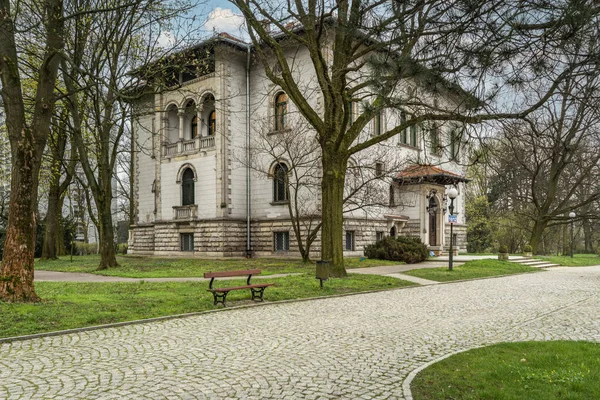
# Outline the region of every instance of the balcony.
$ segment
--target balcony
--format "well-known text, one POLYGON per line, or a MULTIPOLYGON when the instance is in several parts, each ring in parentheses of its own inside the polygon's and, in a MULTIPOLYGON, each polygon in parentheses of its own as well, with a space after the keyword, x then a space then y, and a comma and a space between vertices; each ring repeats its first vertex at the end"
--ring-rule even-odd
POLYGON ((198 205, 186 205, 184 206, 173 206, 174 215, 173 216, 173 220, 192 220, 197 218, 198 205))
POLYGON ((196 153, 202 150, 209 150, 215 148, 215 136, 207 136, 203 137, 198 137, 194 139, 183 140, 173 143, 162 143, 162 154, 164 158, 169 158, 180 155, 187 155, 196 153))

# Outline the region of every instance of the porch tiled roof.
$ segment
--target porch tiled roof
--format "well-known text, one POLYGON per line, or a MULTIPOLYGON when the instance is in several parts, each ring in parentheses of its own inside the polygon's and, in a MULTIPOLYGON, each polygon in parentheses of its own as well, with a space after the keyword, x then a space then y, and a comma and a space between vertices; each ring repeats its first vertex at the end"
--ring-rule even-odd
POLYGON ((400 184, 410 184, 431 183, 435 183, 443 185, 454 184, 461 182, 469 182, 470 180, 463 176, 432 165, 413 165, 398 173, 394 178, 395 181, 400 184))

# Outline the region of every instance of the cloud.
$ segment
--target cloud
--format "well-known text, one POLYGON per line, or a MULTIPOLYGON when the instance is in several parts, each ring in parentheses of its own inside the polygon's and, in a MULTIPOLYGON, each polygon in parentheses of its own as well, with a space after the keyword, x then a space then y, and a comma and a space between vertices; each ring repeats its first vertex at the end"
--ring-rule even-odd
POLYGON ((204 25, 204 28, 209 31, 225 32, 244 40, 248 40, 244 17, 240 14, 236 14, 231 9, 227 9, 218 7, 211 12, 210 12, 204 25))
POLYGON ((162 31, 158 37, 157 40, 157 45, 162 48, 165 49, 169 49, 173 48, 176 44, 177 41, 175 37, 172 32, 168 31, 162 31))

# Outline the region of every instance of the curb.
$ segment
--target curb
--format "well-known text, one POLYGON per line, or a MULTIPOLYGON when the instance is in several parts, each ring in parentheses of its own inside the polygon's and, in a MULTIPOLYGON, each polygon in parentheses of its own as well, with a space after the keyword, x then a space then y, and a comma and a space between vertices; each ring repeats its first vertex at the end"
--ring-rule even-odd
POLYGON ((402 385, 403 394, 406 400, 414 400, 412 394, 410 387, 412 382, 418 373, 430 366, 454 355, 458 354, 475 349, 490 346, 489 345, 478 346, 466 349, 459 350, 442 356, 434 360, 428 362, 422 365, 409 373, 407 377, 404 381, 402 385))

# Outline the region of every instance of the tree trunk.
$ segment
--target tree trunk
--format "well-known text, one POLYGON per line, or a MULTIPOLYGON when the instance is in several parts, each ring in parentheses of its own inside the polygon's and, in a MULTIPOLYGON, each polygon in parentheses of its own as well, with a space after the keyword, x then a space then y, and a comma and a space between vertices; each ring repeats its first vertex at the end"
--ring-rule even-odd
POLYGON ((111 196, 107 196, 108 198, 104 197, 101 202, 95 201, 98 208, 99 244, 99 250, 101 258, 98 270, 102 270, 118 266, 116 259, 116 255, 114 243, 114 230, 112 221, 111 204, 111 196))
POLYGON ((322 163, 323 167, 322 190, 322 215, 321 242, 322 248, 321 255, 322 260, 329 261, 330 265, 330 275, 333 277, 343 277, 348 275, 344 267, 343 248, 343 201, 345 177, 346 159, 341 157, 337 156, 335 152, 325 149, 323 153, 322 163))
POLYGON ((15 146, 11 142, 12 154, 11 195, 10 200, 9 216, 3 258, 0 268, 0 299, 9 302, 34 302, 39 300, 34 287, 34 257, 36 230, 36 214, 40 161, 40 157, 35 156, 42 153, 34 150, 34 138, 30 129, 23 129, 21 139, 15 146))
MULTIPOLYGON (((66 255, 66 251, 64 234, 63 219, 62 212, 58 214, 57 222, 56 243, 56 255, 61 256, 66 255)), ((59 197, 58 210, 63 210, 64 201, 64 194, 59 197)))
POLYGON ((587 254, 594 253, 593 239, 594 231, 593 225, 591 219, 584 219, 582 223, 584 236, 584 247, 585 245, 584 252, 587 254))
POLYGON ((534 255, 540 254, 538 248, 541 242, 543 233, 547 226, 547 222, 545 221, 536 220, 533 227, 530 242, 534 255))
MULTIPOLYGON (((46 217, 45 231, 41 258, 45 260, 50 259, 57 259, 57 242, 59 230, 58 226, 60 222, 59 219, 62 213, 62 209, 59 208, 60 203, 60 177, 59 172, 53 172, 48 195, 48 205, 46 217)), ((60 165, 58 165, 58 171, 60 171, 60 165)))

